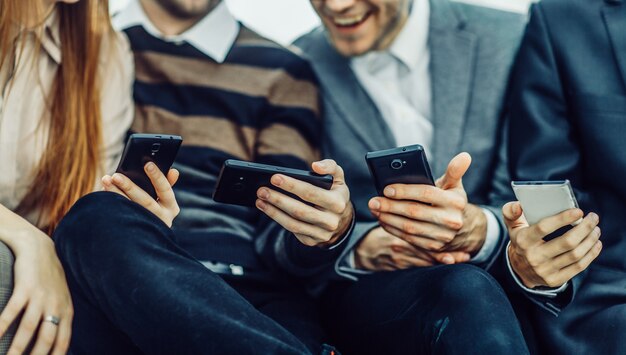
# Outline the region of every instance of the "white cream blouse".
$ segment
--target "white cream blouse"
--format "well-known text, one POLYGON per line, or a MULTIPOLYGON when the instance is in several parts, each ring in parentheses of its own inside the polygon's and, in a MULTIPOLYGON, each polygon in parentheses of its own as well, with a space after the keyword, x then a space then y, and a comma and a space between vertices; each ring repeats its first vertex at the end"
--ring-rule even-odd
MULTIPOLYGON (((16 208, 29 190, 34 179, 37 167, 46 147, 49 127, 47 99, 57 71, 62 61, 58 13, 54 11, 44 24, 38 28, 21 31, 15 42, 16 60, 5 62, 0 69, 0 204, 12 210, 16 208)), ((101 51, 100 68, 102 123, 102 156, 104 160, 101 164, 106 173, 114 170, 122 150, 126 133, 132 122, 134 111, 132 98, 133 60, 127 40, 122 34, 116 34, 113 38, 105 39, 101 51)), ((32 216, 24 216, 32 223, 36 222, 38 214, 34 212, 32 216)))

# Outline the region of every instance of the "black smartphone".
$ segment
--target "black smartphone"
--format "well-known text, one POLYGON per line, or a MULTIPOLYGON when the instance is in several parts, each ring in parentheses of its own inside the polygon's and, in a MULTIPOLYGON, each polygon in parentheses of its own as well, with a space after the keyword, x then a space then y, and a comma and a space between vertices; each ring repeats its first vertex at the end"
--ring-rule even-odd
POLYGON ((116 172, 123 174, 133 181, 136 185, 144 190, 154 198, 157 198, 156 192, 149 178, 145 172, 144 167, 146 163, 153 162, 166 175, 174 162, 182 142, 182 137, 176 135, 158 134, 132 134, 128 139, 121 159, 116 172))
POLYGON ((423 184, 434 185, 434 180, 423 147, 418 144, 414 145, 372 152, 368 152, 365 157, 378 194, 383 197, 383 191, 386 186, 397 183, 404 184, 423 184))
MULTIPOLYGON (((213 199, 217 202, 245 206, 250 207, 254 207, 257 199, 257 190, 263 186, 274 189, 279 189, 271 184, 270 180, 273 175, 279 173, 311 184, 324 189, 328 190, 332 187, 333 181, 332 175, 320 175, 309 171, 243 161, 230 159, 223 164, 213 196, 213 199)), ((298 199, 298 197, 288 193, 287 194, 298 199)))

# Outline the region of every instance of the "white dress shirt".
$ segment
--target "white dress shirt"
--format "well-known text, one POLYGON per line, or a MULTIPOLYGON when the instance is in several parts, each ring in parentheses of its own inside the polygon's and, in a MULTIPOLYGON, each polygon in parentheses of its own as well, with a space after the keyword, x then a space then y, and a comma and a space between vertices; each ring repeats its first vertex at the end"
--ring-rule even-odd
MULTIPOLYGON (((410 14, 403 28, 389 48, 384 51, 374 51, 351 60, 351 67, 360 83, 378 108, 394 136, 397 146, 420 144, 424 147, 427 157, 433 157, 430 155, 433 138, 432 109, 432 92, 430 70, 430 54, 428 43, 430 9, 429 0, 415 0, 410 14)), ((485 261, 495 249, 501 236, 500 225, 491 211, 483 209, 488 222, 487 235, 482 248, 470 261, 477 263, 485 261)))
POLYGON ((239 33, 240 27, 239 23, 233 16, 224 2, 221 3, 206 16, 192 27, 181 34, 176 36, 165 36, 152 24, 145 12, 139 0, 130 0, 126 8, 119 12, 113 19, 113 25, 116 29, 121 31, 134 26, 142 26, 147 32, 153 36, 172 43, 188 43, 214 60, 218 63, 223 63, 234 43, 239 33))

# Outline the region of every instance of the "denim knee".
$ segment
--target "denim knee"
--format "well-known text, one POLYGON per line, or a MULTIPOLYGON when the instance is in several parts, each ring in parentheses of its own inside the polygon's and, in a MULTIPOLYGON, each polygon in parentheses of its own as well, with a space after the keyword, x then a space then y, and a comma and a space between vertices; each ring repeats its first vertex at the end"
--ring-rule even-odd
POLYGON ((64 261, 69 254, 89 257, 91 251, 101 254, 105 249, 113 253, 125 247, 126 243, 132 242, 133 238, 123 238, 134 225, 143 221, 149 221, 157 224, 161 222, 147 210, 124 197, 110 192, 95 192, 81 198, 70 210, 60 223, 54 234, 55 246, 60 259, 64 261))

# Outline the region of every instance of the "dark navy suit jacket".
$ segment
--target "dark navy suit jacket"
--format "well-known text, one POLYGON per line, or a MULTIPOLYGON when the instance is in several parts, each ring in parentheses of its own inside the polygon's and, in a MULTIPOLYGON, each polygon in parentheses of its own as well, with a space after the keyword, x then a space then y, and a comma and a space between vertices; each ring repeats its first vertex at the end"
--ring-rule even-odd
POLYGON ((576 278, 570 289, 574 293, 556 319, 536 306, 529 314, 535 327, 539 347, 549 353, 580 354, 598 353, 611 354, 626 353, 626 230, 625 226, 626 208, 626 3, 618 0, 545 0, 531 8, 531 17, 512 77, 510 96, 509 170, 513 179, 526 180, 571 180, 581 207, 586 213, 593 211, 600 215, 603 247, 601 255, 586 272, 576 278))

